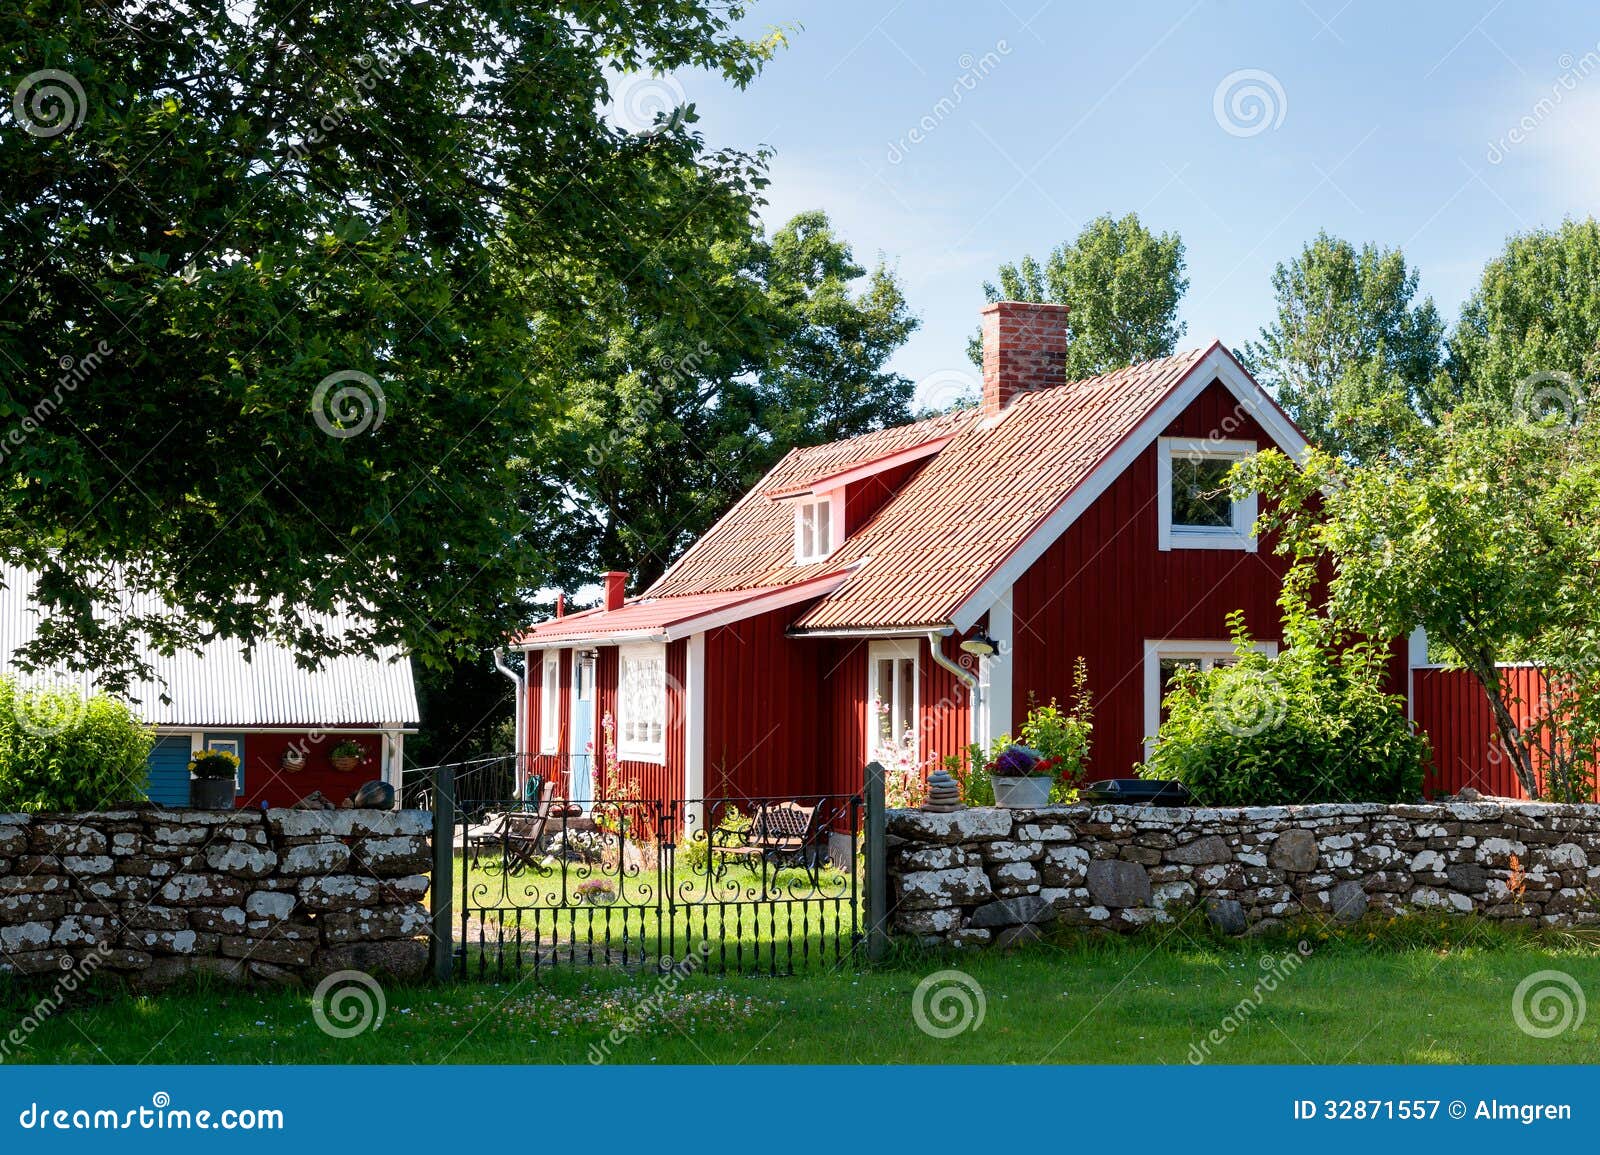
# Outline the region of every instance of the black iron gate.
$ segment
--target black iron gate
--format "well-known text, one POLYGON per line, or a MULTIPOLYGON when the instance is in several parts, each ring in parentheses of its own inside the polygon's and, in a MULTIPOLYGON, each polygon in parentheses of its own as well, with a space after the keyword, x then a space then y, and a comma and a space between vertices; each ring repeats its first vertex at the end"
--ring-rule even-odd
POLYGON ((436 810, 435 878, 452 877, 449 903, 435 902, 435 934, 451 953, 438 961, 441 975, 493 979, 590 966, 784 975, 833 969, 848 962, 864 939, 862 854, 864 794, 654 800, 634 797, 570 800, 534 790, 522 798, 500 763, 430 769, 434 796, 412 798, 436 810), (437 845, 448 827, 448 845, 437 845))

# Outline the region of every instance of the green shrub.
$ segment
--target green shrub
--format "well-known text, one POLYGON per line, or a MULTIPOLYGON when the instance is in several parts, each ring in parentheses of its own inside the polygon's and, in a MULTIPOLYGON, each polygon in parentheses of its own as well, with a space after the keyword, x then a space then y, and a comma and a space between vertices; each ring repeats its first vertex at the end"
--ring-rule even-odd
POLYGON ((127 705, 102 693, 86 698, 69 688, 24 688, 11 678, 0 676, 0 811, 23 812, 91 810, 144 800, 148 756, 153 740, 150 730, 139 722, 127 705))
POLYGON ((1429 748, 1405 717, 1403 698, 1383 691, 1388 651, 1374 642, 1343 640, 1306 611, 1296 591, 1285 585, 1285 651, 1272 658, 1255 649, 1239 614, 1230 617, 1236 661, 1205 671, 1181 670, 1163 704, 1168 713, 1149 761, 1139 769, 1142 777, 1181 781, 1200 803, 1212 805, 1273 805, 1327 802, 1398 802, 1419 800, 1429 748))

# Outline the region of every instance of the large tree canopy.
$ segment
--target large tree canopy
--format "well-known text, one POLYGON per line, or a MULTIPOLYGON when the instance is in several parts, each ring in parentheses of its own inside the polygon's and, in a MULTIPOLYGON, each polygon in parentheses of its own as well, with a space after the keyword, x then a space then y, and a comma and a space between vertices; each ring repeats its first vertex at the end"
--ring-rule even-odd
POLYGON ((603 568, 630 568, 640 586, 648 584, 791 447, 834 440, 906 420, 912 383, 884 366, 916 326, 892 271, 880 264, 868 273, 820 211, 799 215, 772 234, 728 241, 687 228, 673 239, 667 260, 700 268, 705 284, 696 325, 646 310, 617 309, 580 339, 566 341, 562 373, 573 404, 548 459, 526 462, 544 496, 537 533, 556 543, 555 582, 568 588, 589 584, 603 568))
POLYGON ((1450 391, 1437 379, 1444 328, 1431 298, 1417 299, 1418 272, 1408 267, 1401 251, 1367 244, 1360 248, 1322 232, 1290 262, 1278 265, 1272 280, 1278 315, 1240 353, 1241 362, 1273 393, 1313 443, 1334 454, 1360 459, 1381 450, 1408 418, 1435 421, 1451 404, 1450 391))
POLYGON ((1593 386, 1600 377, 1600 225, 1592 219, 1565 222, 1557 229, 1530 232, 1510 238, 1503 252, 1486 265, 1478 288, 1463 306, 1460 320, 1449 339, 1449 369, 1460 390, 1468 398, 1532 419, 1556 409, 1570 417, 1590 404, 1593 386))
POLYGON ((7 484, 0 491, 0 556, 42 573, 39 595, 57 608, 31 657, 96 666, 115 688, 137 667, 130 639, 143 631, 165 646, 194 643, 203 629, 245 638, 278 637, 312 662, 338 649, 397 643, 433 663, 489 643, 517 621, 517 592, 539 584, 548 560, 528 545, 515 451, 536 460, 559 417, 547 353, 586 316, 623 309, 716 337, 723 319, 695 312, 726 272, 663 261, 680 230, 732 240, 747 233, 759 159, 706 151, 688 110, 668 110, 643 132, 614 126, 605 112, 614 85, 645 69, 708 68, 741 85, 751 80, 779 37, 750 42, 730 31, 744 10, 736 0, 627 0, 529 5, 487 0, 375 0, 355 10, 323 0, 261 0, 242 6, 23 0, 0 11, 6 98, 0 120, 0 404, 7 484), (143 610, 96 622, 92 605, 120 586, 149 594, 143 610), (308 611, 352 611, 363 624, 343 644, 325 634, 308 611))
MULTIPOLYGON (((1073 241, 1063 243, 1041 264, 1031 256, 999 268, 999 283, 985 282, 983 289, 987 301, 1011 300, 1059 303, 1069 305, 1066 380, 1080 379, 1172 353, 1186 328, 1175 316, 1186 287, 1184 245, 1177 233, 1152 234, 1132 212, 1117 220, 1107 213, 1089 222, 1073 241)), ((981 340, 974 338, 968 347, 973 363, 981 365, 981 340)))

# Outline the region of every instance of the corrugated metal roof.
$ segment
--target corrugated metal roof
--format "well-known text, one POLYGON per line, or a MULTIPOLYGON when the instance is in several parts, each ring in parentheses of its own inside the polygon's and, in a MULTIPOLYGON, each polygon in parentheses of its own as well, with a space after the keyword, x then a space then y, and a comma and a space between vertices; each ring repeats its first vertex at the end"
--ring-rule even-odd
MULTIPOLYGON (((137 713, 146 724, 217 728, 271 726, 337 727, 417 724, 419 714, 410 661, 399 649, 382 649, 377 658, 342 657, 330 659, 314 672, 297 666, 291 650, 272 643, 258 643, 247 660, 242 642, 218 639, 197 652, 181 652, 169 657, 141 645, 138 656, 155 670, 156 680, 135 683, 128 695, 137 713)), ((68 684, 90 692, 94 687, 93 674, 58 671, 25 672, 12 667, 12 654, 35 637, 42 610, 32 598, 35 576, 21 567, 0 566, 6 588, 0 591, 0 668, 31 683, 68 684)), ((318 616, 330 636, 339 637, 356 626, 344 617, 318 616)), ((158 603, 129 598, 135 612, 161 612, 158 603)))

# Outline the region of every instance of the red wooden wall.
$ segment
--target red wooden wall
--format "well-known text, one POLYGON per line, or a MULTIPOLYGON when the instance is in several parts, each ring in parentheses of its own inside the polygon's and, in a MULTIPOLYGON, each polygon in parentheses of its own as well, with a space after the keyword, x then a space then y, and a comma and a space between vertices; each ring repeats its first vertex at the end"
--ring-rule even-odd
MULTIPOLYGON (((1433 766, 1425 781, 1425 790, 1430 796, 1455 793, 1468 786, 1488 795, 1519 798, 1527 797, 1497 734, 1487 696, 1473 676, 1466 670, 1419 668, 1412 671, 1412 716, 1419 730, 1426 734, 1432 748, 1433 766)), ((1538 668, 1523 666, 1501 667, 1502 677, 1510 680, 1509 691, 1516 702, 1512 711, 1519 726, 1526 726, 1535 715, 1547 681, 1538 668)), ((1535 771, 1541 764, 1535 752, 1535 771)))
MULTIPOLYGON (((1158 550, 1157 446, 1152 444, 1016 582, 1013 589, 1013 727, 1026 714, 1030 689, 1040 701, 1070 696, 1075 659, 1084 657, 1095 710, 1090 777, 1122 777, 1144 756, 1144 644, 1153 639, 1227 640, 1227 614, 1241 608, 1257 641, 1282 641, 1277 600, 1285 564, 1264 541, 1253 554, 1234 550, 1158 550)), ((1223 386, 1213 382, 1164 432, 1164 436, 1250 440, 1265 448, 1273 443, 1223 386)))
POLYGON ((265 802, 270 807, 290 807, 317 790, 336 805, 365 782, 383 778, 381 739, 379 734, 277 733, 247 733, 243 733, 244 794, 237 799, 236 806, 258 808, 265 802), (329 752, 334 746, 349 739, 359 743, 364 751, 364 761, 354 771, 343 772, 333 769, 329 752), (281 768, 282 755, 291 745, 297 745, 306 752, 307 765, 304 770, 289 773, 281 768))

